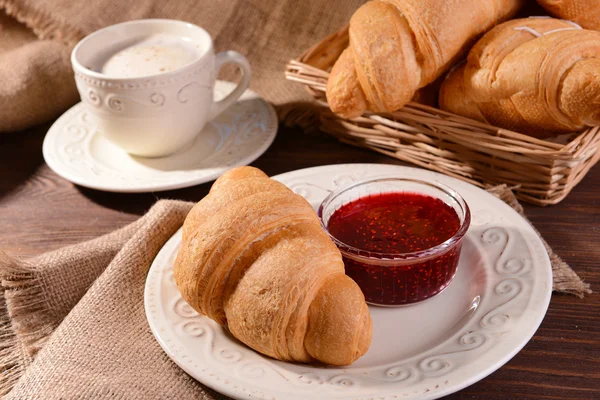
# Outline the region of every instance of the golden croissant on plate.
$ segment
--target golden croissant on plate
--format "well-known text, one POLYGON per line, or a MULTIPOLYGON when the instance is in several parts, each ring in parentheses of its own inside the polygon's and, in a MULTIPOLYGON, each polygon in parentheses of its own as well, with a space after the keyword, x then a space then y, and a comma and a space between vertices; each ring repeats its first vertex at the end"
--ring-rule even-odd
POLYGON ((367 110, 375 112, 389 112, 397 110, 409 102, 417 90, 431 83, 460 58, 478 37, 496 24, 511 17, 525 4, 525 0, 375 0, 366 3, 355 12, 350 21, 349 32, 350 45, 340 56, 331 71, 326 88, 327 100, 332 111, 345 118, 358 117, 367 110))
POLYGON ((250 167, 240 167, 227 172, 216 181, 207 196, 194 206, 184 221, 182 244, 174 265, 174 278, 183 298, 197 311, 229 329, 233 336, 260 353, 282 360, 309 362, 316 360, 332 365, 348 365, 367 352, 371 339, 371 319, 364 296, 356 283, 344 273, 344 266, 340 252, 323 229, 313 208, 306 200, 275 180, 270 179, 260 170, 250 167))
POLYGON ((538 3, 548 11, 553 16, 564 19, 573 21, 587 29, 600 30, 600 0, 538 0, 538 3))
POLYGON ((439 100, 440 108, 454 113, 541 138, 554 133, 577 131, 586 127, 600 124, 600 32, 582 29, 571 22, 549 18, 526 18, 509 21, 496 27, 486 34, 469 52, 466 64, 451 72, 442 85, 439 100))

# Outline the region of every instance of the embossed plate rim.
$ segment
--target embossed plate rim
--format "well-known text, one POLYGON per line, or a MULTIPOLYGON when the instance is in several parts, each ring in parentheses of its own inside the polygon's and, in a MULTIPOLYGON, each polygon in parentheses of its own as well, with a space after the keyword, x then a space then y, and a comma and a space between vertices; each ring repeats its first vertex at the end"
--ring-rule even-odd
MULTIPOLYGON (((319 368, 284 363, 266 358, 228 338, 218 326, 205 317, 199 316, 181 300, 172 280, 172 261, 180 241, 180 233, 176 233, 157 255, 147 279, 145 293, 145 309, 151 329, 163 349, 186 372, 211 388, 238 399, 354 399, 433 399, 455 392, 485 377, 506 363, 529 341, 542 321, 551 298, 552 276, 550 262, 540 239, 526 220, 500 200, 473 185, 430 171, 407 167, 378 164, 343 164, 317 167, 294 171, 274 177, 302 194, 302 186, 327 191, 327 186, 346 185, 348 177, 354 180, 393 174, 438 180, 451 186, 462 194, 469 203, 481 237, 471 235, 480 246, 493 246, 485 251, 497 253, 493 265, 485 265, 489 279, 480 308, 452 335, 431 348, 396 363, 351 369, 319 368), (527 250, 527 254, 503 255, 510 242, 509 229, 516 230, 523 244, 516 243, 527 250), (485 221, 477 220, 478 213, 496 223, 487 225, 485 221), (510 281, 516 280, 518 284, 514 297, 510 281), (414 368, 425 368, 416 372, 416 381, 411 376, 414 368), (502 231, 506 232, 506 243, 500 242, 502 231), (171 298, 162 298, 163 292, 171 291, 171 298), (381 375, 392 370, 400 375, 381 375), (323 183, 323 179, 330 179, 329 184, 323 183)), ((312 197, 314 205, 325 192, 312 197)))
MULTIPOLYGON (((183 171, 170 171, 162 172, 138 182, 128 173, 122 173, 120 177, 112 179, 97 179, 90 175, 92 169, 106 169, 89 155, 79 155, 79 157, 87 159, 87 165, 85 170, 78 170, 71 167, 57 149, 60 134, 67 126, 75 118, 83 111, 84 103, 78 103, 61 115, 48 130, 43 143, 43 157, 50 168, 60 176, 78 185, 92 189, 122 193, 134 193, 164 191, 193 186, 214 180, 227 170, 238 166, 250 164, 265 152, 273 142, 276 136, 278 128, 278 121, 275 109, 271 104, 263 99, 255 92, 248 88, 240 100, 249 99, 257 99, 264 108, 265 132, 261 134, 263 140, 259 146, 241 146, 241 154, 230 163, 208 168, 201 168, 183 171)), ((215 85, 215 90, 229 91, 236 86, 230 82, 218 80, 215 85)), ((90 139, 97 132, 92 132, 86 140, 90 139)), ((217 154, 224 150, 220 149, 217 154)))

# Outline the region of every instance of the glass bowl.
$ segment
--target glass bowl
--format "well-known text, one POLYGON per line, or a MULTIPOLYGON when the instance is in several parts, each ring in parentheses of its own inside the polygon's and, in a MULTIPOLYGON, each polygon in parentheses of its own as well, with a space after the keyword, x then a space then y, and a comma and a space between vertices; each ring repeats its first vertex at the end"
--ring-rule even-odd
MULTIPOLYGON (((419 302, 432 297, 443 291, 450 283, 455 275, 460 255, 463 237, 467 231, 470 223, 470 210, 464 199, 454 190, 440 183, 404 178, 380 178, 355 183, 332 193, 319 205, 318 214, 323 226, 342 254, 347 275, 354 279, 362 290, 368 303, 383 306, 399 306, 419 302), (443 210, 453 220, 446 224, 448 230, 444 236, 435 232, 446 230, 442 224, 429 236, 434 238, 415 239, 411 231, 421 231, 417 225, 410 225, 410 214, 394 219, 403 212, 409 213, 416 209, 415 224, 427 225, 428 214, 438 224, 443 210), (379 239, 376 235, 369 238, 370 232, 377 235, 378 223, 385 232, 386 237, 409 232, 406 243, 410 243, 414 251, 375 251, 379 239), (329 230, 333 215, 336 224, 344 224, 348 221, 348 228, 364 245, 346 243, 329 230), (376 203, 385 198, 398 200, 388 217, 381 217, 386 213, 369 209, 368 202, 376 203), (353 211, 344 216, 345 209, 364 211, 362 216, 372 216, 372 221, 352 220, 357 213, 353 211), (431 206, 429 212, 425 206, 419 209, 413 207, 412 198, 431 206), (458 222, 452 214, 451 208, 457 214, 458 222), (399 228, 406 222, 409 228, 399 228), (434 240, 450 236, 441 242, 434 240), (388 226, 390 222, 398 225, 388 226)), ((333 231, 345 232, 332 224, 333 231)))

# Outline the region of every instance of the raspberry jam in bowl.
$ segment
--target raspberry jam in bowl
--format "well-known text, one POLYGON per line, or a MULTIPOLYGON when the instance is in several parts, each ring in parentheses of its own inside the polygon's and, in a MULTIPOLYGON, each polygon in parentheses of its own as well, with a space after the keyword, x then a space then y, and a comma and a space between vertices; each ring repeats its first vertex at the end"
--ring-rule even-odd
POLYGON ((414 179, 392 178, 383 178, 360 182, 334 192, 325 199, 319 208, 318 213, 324 227, 342 253, 347 275, 354 279, 362 290, 368 303, 383 306, 400 306, 423 301, 443 291, 452 281, 457 269, 463 238, 470 224, 470 211, 465 201, 455 190, 437 182, 428 182, 414 179))

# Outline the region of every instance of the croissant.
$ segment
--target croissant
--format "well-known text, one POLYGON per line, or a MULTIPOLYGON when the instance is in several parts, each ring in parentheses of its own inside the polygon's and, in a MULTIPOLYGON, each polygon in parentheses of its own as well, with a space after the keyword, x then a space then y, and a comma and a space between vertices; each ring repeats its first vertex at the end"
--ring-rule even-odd
POLYGON ((363 5, 355 12, 350 21, 349 34, 350 45, 340 56, 331 70, 326 89, 327 100, 332 111, 345 118, 358 117, 367 110, 375 112, 390 112, 399 109, 411 100, 417 90, 434 81, 463 55, 476 38, 499 22, 508 19, 516 13, 526 0, 374 0, 363 5))
POLYGON ((557 133, 576 131, 585 127, 600 125, 600 32, 582 29, 571 22, 548 18, 527 18, 509 21, 496 27, 486 34, 469 52, 466 64, 451 72, 442 85, 439 100, 440 108, 454 113, 541 138, 557 133))
POLYGON ((355 282, 345 274, 341 254, 322 227, 312 207, 306 200, 275 180, 271 180, 260 170, 250 167, 240 167, 225 173, 213 185, 208 195, 193 207, 183 225, 182 246, 174 263, 174 278, 183 298, 198 312, 207 316, 227 328, 239 340, 260 353, 282 360, 309 362, 316 360, 332 365, 348 365, 367 352, 371 339, 371 320, 364 296, 355 282))
POLYGON ((553 16, 564 19, 573 21, 587 29, 600 30, 600 1, 596 0, 537 0, 540 5, 546 9, 553 16))

